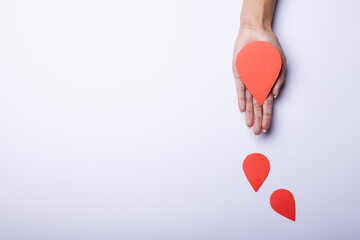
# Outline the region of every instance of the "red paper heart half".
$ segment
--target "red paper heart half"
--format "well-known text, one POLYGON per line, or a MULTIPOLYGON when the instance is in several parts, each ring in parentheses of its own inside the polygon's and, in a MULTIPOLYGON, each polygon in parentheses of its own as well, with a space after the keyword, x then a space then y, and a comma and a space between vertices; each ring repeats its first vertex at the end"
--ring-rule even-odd
POLYGON ((270 163, 268 159, 262 154, 258 153, 254 153, 249 155, 244 159, 243 164, 243 170, 248 180, 255 191, 256 192, 257 192, 267 177, 270 170, 270 163))
POLYGON ((270 204, 273 210, 275 211, 281 215, 291 220, 295 221, 295 201, 294 197, 291 192, 285 189, 279 189, 275 191, 271 194, 270 200, 270 204))
POLYGON ((269 43, 264 41, 254 41, 244 46, 240 51, 237 56, 236 63, 236 67, 239 74, 240 78, 257 102, 262 106, 270 92, 278 77, 282 64, 281 60, 281 56, 279 52, 276 47, 269 43))

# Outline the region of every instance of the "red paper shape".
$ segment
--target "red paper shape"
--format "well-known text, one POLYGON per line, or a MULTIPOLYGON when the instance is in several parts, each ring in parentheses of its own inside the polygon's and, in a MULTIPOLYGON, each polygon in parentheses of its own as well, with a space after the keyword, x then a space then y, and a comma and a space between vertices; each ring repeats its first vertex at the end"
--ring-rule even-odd
POLYGON ((255 99, 262 106, 270 92, 278 77, 282 64, 281 60, 281 56, 279 52, 276 47, 269 43, 264 41, 254 41, 244 46, 240 51, 237 56, 236 63, 236 67, 240 77, 242 81, 255 99))
POLYGON ((274 191, 271 196, 270 198, 270 202, 272 209, 281 215, 291 220, 295 221, 295 201, 294 197, 291 192, 285 189, 277 189, 279 190, 274 191))
POLYGON ((248 180, 255 191, 256 192, 257 192, 267 177, 270 170, 270 163, 268 159, 262 154, 258 153, 252 153, 245 158, 243 162, 243 170, 248 180))

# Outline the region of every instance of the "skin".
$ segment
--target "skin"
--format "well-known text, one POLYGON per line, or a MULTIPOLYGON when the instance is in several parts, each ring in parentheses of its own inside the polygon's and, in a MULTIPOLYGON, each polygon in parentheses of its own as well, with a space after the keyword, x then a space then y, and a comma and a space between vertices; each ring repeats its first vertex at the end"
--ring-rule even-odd
POLYGON ((244 0, 242 8, 240 22, 241 22, 239 31, 235 42, 233 56, 233 63, 232 65, 236 88, 240 112, 245 112, 246 124, 248 128, 253 127, 254 134, 258 135, 269 129, 272 117, 272 112, 274 99, 278 96, 281 87, 285 80, 286 62, 286 58, 278 39, 272 30, 271 24, 273 16, 276 0, 244 0), (265 41, 270 43, 276 47, 280 53, 282 60, 282 67, 278 78, 274 86, 262 107, 257 102, 246 88, 239 76, 235 64, 236 58, 239 52, 244 46, 253 41, 265 41))

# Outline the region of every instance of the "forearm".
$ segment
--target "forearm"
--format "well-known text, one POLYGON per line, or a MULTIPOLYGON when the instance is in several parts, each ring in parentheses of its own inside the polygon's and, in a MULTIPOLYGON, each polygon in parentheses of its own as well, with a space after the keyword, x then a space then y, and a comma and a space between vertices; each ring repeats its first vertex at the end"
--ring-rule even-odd
POLYGON ((271 26, 276 0, 243 0, 243 2, 240 21, 241 23, 241 27, 252 28, 262 28, 267 30, 271 30, 271 26))

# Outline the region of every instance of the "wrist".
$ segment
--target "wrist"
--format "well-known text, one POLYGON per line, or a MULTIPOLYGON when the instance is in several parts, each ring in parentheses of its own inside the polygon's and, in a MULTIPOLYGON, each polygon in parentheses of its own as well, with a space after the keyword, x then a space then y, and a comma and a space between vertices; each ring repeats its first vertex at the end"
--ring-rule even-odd
POLYGON ((240 25, 240 29, 257 30, 261 31, 272 32, 271 22, 258 20, 259 21, 256 21, 247 19, 245 20, 241 20, 240 25))
POLYGON ((249 37, 248 40, 252 40, 252 41, 256 40, 269 41, 276 38, 276 37, 274 33, 271 28, 272 27, 261 25, 263 24, 258 25, 250 24, 241 24, 239 29, 238 36, 239 38, 249 37))

